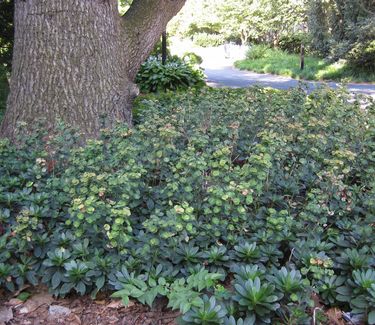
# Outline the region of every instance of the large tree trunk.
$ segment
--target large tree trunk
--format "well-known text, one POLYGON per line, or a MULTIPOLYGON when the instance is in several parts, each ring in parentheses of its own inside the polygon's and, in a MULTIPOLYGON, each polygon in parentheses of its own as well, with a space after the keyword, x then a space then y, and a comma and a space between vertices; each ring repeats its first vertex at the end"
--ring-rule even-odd
POLYGON ((30 126, 40 119, 45 119, 49 128, 53 129, 57 120, 61 120, 72 126, 78 127, 86 136, 96 136, 104 125, 108 127, 116 121, 131 123, 131 102, 137 94, 137 88, 134 83, 134 79, 141 64, 147 57, 171 18, 181 9, 186 0, 134 0, 131 7, 124 17, 119 17, 116 0, 15 0, 15 37, 13 65, 7 109, 1 128, 1 134, 13 138, 20 129, 17 122, 25 122, 30 126))

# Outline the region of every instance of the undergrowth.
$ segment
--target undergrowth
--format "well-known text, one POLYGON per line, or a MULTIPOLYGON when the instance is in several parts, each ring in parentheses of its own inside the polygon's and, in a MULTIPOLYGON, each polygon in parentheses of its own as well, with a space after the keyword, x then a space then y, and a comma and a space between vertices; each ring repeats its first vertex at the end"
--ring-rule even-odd
POLYGON ((104 129, 101 138, 79 146, 79 136, 63 125, 58 133, 46 135, 41 127, 32 136, 22 137, 17 147, 0 139, 0 285, 14 292, 26 283, 47 285, 53 294, 63 296, 75 292, 95 296, 99 290, 111 290, 126 303, 133 298, 151 306, 157 297, 167 296, 169 307, 182 311, 181 323, 190 324, 310 324, 315 306, 311 296, 316 294, 326 308, 335 307, 358 314, 373 325, 375 314, 374 227, 375 219, 375 107, 372 103, 365 109, 343 90, 320 89, 307 96, 302 88, 286 92, 253 88, 246 90, 218 90, 206 89, 177 94, 152 95, 138 100, 134 129, 121 124, 112 130, 104 129))

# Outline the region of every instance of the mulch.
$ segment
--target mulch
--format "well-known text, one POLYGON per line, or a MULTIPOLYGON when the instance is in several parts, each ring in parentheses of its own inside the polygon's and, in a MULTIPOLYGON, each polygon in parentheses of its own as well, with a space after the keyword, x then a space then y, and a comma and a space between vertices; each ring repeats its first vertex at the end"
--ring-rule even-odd
POLYGON ((38 287, 27 291, 31 293, 30 298, 24 302, 14 297, 17 295, 5 295, 5 293, 0 291, 0 325, 90 325, 176 325, 176 319, 179 315, 179 313, 166 308, 166 301, 162 299, 156 301, 152 310, 149 308, 133 301, 126 307, 118 300, 111 299, 108 294, 100 294, 94 300, 87 296, 82 297, 76 296, 70 296, 63 299, 57 299, 50 295, 46 289, 42 287, 38 287), (57 306, 57 309, 61 309, 60 313, 51 312, 50 306, 57 306), (2 312, 7 317, 7 321, 2 321, 2 312), (9 313, 12 316, 10 320, 9 313))

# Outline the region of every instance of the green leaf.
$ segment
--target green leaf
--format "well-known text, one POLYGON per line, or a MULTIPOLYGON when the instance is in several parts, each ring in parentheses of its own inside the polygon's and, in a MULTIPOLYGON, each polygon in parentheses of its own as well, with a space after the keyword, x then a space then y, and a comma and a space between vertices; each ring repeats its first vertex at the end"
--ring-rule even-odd
POLYGON ((182 314, 183 314, 187 313, 190 309, 191 307, 191 303, 187 302, 184 302, 180 304, 179 308, 182 314))
POLYGON ((86 286, 81 280, 75 287, 75 288, 80 295, 84 295, 86 291, 86 286))
POLYGON ((98 290, 99 290, 104 286, 105 282, 105 276, 103 275, 96 279, 95 283, 98 290))
POLYGON ((116 298, 120 298, 125 297, 130 295, 130 291, 127 289, 124 289, 117 291, 111 294, 111 297, 116 298))
POLYGON ((59 286, 61 282, 63 277, 61 273, 59 272, 55 272, 57 273, 54 273, 51 280, 52 288, 55 289, 59 286))
POLYGON ((17 299, 18 299, 24 302, 32 295, 30 293, 25 291, 25 292, 20 293, 17 297, 17 299))
POLYGON ((374 325, 375 323, 375 310, 372 310, 368 315, 368 321, 369 325, 374 325))
POLYGON ((74 284, 72 283, 65 283, 61 286, 61 290, 60 288, 59 293, 62 295, 64 295, 70 292, 74 286, 74 284))

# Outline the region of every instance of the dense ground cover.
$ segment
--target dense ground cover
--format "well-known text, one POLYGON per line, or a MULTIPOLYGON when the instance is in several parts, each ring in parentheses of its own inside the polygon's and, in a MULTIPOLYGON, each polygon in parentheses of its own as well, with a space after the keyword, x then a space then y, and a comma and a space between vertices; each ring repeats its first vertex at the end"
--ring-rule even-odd
POLYGON ((203 90, 147 97, 139 100, 135 114, 136 125, 132 130, 122 124, 113 130, 104 129, 101 138, 79 146, 79 136, 62 125, 60 134, 48 135, 39 129, 33 137, 23 137, 17 148, 5 140, 0 140, 0 285, 12 291, 26 283, 45 283, 54 294, 62 296, 75 292, 94 295, 100 290, 112 290, 127 303, 129 298, 151 305, 156 297, 167 296, 170 307, 182 311, 184 322, 190 324, 309 324, 312 317, 323 317, 315 307, 328 308, 335 306, 375 322, 375 282, 374 259, 375 189, 374 185, 375 159, 375 105, 364 108, 343 91, 319 90, 307 96, 302 89, 285 92, 253 88, 248 90, 203 90), (314 293, 320 299, 322 306, 312 300, 314 293))
POLYGON ((291 54, 281 50, 277 49, 266 48, 260 57, 250 57, 244 60, 238 61, 234 65, 241 70, 248 70, 260 73, 268 73, 292 77, 294 78, 310 80, 330 80, 352 82, 375 82, 375 74, 372 72, 355 69, 350 68, 343 60, 335 63, 330 63, 323 59, 312 56, 305 56, 305 70, 300 70, 300 55, 296 54, 291 54))

